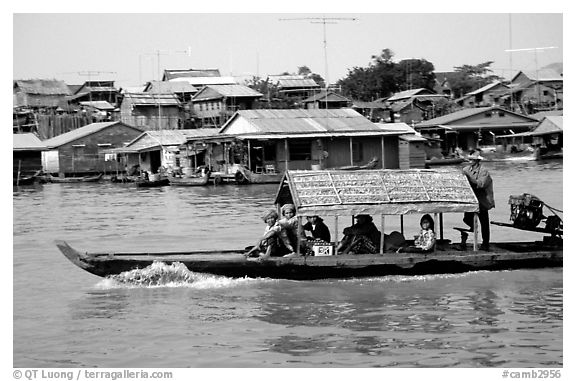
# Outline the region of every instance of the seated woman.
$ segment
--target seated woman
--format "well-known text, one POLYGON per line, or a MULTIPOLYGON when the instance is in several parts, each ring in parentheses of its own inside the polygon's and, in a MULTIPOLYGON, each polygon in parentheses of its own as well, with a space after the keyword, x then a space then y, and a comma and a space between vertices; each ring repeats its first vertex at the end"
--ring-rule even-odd
POLYGON ((356 222, 352 226, 345 228, 343 232, 344 237, 337 247, 338 254, 371 254, 378 253, 380 244, 381 234, 372 221, 373 221, 372 217, 368 215, 355 215, 356 222))
POLYGON ((260 257, 265 258, 273 256, 280 256, 284 254, 284 251, 280 239, 282 228, 278 222, 278 213, 272 209, 265 213, 262 217, 266 224, 266 227, 263 235, 252 249, 245 254, 248 257, 260 257))
POLYGON ((286 204, 281 207, 282 218, 279 222, 279 224, 282 228, 280 235, 281 240, 288 253, 284 256, 296 256, 296 249, 298 246, 298 238, 300 234, 300 254, 305 255, 307 251, 306 238, 303 228, 298 226, 299 224, 298 218, 295 215, 296 210, 294 204, 286 204))
POLYGON ((435 246, 436 240, 434 229, 434 220, 428 213, 421 218, 420 223, 421 231, 419 235, 415 237, 414 244, 415 245, 401 248, 397 251, 402 252, 425 253, 433 251, 435 246))
POLYGON ((319 240, 330 243, 331 237, 329 229, 323 221, 322 217, 316 216, 307 216, 307 223, 302 228, 306 231, 310 231, 314 240, 319 240))

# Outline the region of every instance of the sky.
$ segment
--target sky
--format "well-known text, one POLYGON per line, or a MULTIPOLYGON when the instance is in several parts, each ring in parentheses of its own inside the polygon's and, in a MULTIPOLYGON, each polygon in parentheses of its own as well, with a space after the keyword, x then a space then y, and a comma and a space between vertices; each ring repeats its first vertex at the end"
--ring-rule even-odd
MULTIPOLYGON (((116 13, 97 13, 72 7, 72 14, 49 7, 50 13, 24 7, 20 12, 17 7, 12 13, 13 79, 54 78, 63 80, 69 84, 80 84, 90 79, 115 80, 118 87, 137 86, 151 80, 157 80, 163 69, 216 68, 224 75, 248 77, 294 72, 304 65, 333 83, 342 78, 354 67, 368 67, 372 57, 387 48, 393 51, 395 61, 410 58, 423 58, 433 63, 436 71, 453 71, 455 66, 479 64, 491 60, 494 73, 508 79, 520 70, 532 70, 552 63, 563 62, 563 36, 564 18, 561 10, 533 8, 532 13, 513 13, 526 7, 509 9, 509 13, 478 13, 463 9, 454 13, 409 12, 385 13, 386 9, 366 13, 365 7, 359 7, 357 12, 340 12, 339 8, 330 6, 324 9, 333 13, 313 11, 309 13, 289 13, 258 8, 251 12, 249 7, 238 13, 233 6, 227 14, 214 11, 206 13, 164 13, 153 9, 145 13, 133 13, 122 8, 100 7, 116 13), (510 49, 543 48, 553 47, 553 49, 506 52, 510 49), (326 35, 322 23, 315 19, 326 17, 326 35)), ((441 6, 433 7, 434 12, 442 11, 441 6)), ((163 6, 164 11, 176 8, 163 6)))

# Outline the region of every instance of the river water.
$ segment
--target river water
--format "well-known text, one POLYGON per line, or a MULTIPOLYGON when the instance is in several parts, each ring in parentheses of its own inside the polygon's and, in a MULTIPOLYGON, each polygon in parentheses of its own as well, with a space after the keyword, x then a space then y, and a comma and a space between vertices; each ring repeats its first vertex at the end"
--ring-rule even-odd
MULTIPOLYGON (((191 273, 172 267, 172 277, 159 285, 146 285, 140 281, 161 268, 152 268, 110 279, 98 278, 72 265, 55 247, 53 239, 65 239, 74 247, 86 251, 155 251, 215 249, 233 249, 253 244, 265 228, 258 216, 273 203, 277 185, 200 187, 170 187, 140 190, 130 184, 101 183, 94 184, 48 184, 13 189, 13 367, 165 367, 395 367, 408 368, 563 367, 563 269, 557 268, 411 277, 396 276, 345 280, 297 281, 262 279, 236 279, 191 273)), ((560 162, 485 163, 494 178, 497 208, 490 213, 493 221, 509 221, 508 195, 532 192, 557 209, 563 208, 562 180, 563 166, 560 162)), ((492 226, 492 240, 540 239, 541 235, 492 226)), ((445 237, 456 241, 459 237, 451 226, 462 226, 459 215, 445 215, 445 237)), ((408 237, 417 233, 419 216, 404 219, 408 237)), ((396 218, 387 218, 386 227, 392 229, 398 225, 396 218)))

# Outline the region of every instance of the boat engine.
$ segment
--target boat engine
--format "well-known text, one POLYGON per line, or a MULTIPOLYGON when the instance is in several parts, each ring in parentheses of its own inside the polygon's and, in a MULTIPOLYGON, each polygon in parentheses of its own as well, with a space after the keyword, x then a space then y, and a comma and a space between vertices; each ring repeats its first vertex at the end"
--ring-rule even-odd
POLYGON ((543 208, 544 204, 537 196, 525 193, 521 195, 511 195, 509 198, 509 202, 511 209, 510 219, 513 223, 514 227, 521 229, 534 229, 539 225, 543 218, 543 208))

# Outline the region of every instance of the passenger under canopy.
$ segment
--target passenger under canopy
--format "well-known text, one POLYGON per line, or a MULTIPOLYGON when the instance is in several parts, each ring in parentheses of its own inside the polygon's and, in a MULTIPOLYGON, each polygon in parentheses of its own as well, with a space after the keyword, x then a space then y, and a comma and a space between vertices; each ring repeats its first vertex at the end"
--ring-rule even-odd
MULTIPOLYGON (((406 170, 372 169, 370 170, 353 170, 286 171, 277 193, 275 203, 279 207, 288 203, 295 204, 297 217, 317 215, 340 216, 352 216, 362 214, 381 215, 384 222, 384 215, 426 214, 440 214, 440 234, 442 238, 442 213, 479 212, 479 203, 466 177, 461 171, 452 169, 412 169, 406 170)), ((477 230, 475 222, 474 243, 474 250, 476 250, 477 230)))

